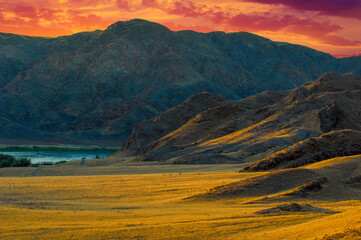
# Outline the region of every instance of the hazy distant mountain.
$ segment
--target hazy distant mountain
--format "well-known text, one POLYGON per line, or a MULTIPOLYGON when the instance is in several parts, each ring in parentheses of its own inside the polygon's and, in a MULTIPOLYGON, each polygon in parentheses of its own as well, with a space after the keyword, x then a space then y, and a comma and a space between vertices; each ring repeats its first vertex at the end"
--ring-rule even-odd
POLYGON ((240 99, 267 90, 282 90, 294 88, 308 81, 312 81, 325 72, 333 71, 342 73, 351 72, 361 74, 361 57, 338 59, 326 54, 303 46, 274 42, 259 36, 244 32, 234 33, 214 32, 205 34, 191 31, 174 32, 161 25, 142 20, 132 20, 113 24, 103 31, 88 32, 55 38, 43 38, 29 37, 11 34, 0 34, 0 137, 4 143, 13 139, 20 142, 26 139, 36 142, 54 142, 114 145, 120 145, 130 133, 133 125, 146 119, 150 119, 186 100, 191 95, 206 92, 224 96, 230 99, 240 99))

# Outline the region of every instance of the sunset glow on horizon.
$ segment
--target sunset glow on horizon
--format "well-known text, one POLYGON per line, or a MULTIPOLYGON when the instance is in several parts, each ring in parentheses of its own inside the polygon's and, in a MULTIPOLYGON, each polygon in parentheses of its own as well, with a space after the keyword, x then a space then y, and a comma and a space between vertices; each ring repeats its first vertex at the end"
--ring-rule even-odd
POLYGON ((245 31, 269 38, 275 41, 288 42, 307 46, 339 57, 361 55, 361 4, 359 0, 321 0, 317 1, 311 0, 298 1, 294 0, 192 0, 187 1, 173 0, 137 0, 133 1, 127 0, 16 0, 10 1, 0 0, 0 32, 12 33, 24 35, 53 37, 72 34, 83 31, 90 31, 98 29, 103 30, 114 22, 140 18, 162 24, 175 31, 182 30, 193 30, 201 32, 220 31, 230 32, 245 31))

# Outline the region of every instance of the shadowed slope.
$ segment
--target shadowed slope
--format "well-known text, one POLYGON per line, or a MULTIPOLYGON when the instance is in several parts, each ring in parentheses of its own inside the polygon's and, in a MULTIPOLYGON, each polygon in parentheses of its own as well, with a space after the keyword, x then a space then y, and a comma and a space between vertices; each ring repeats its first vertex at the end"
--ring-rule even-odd
POLYGON ((131 134, 127 140, 123 145, 124 148, 128 150, 140 150, 140 148, 161 137, 171 132, 185 124, 188 120, 192 118, 199 112, 226 102, 226 98, 208 93, 199 93, 201 94, 194 95, 181 104, 173 108, 162 113, 154 119, 150 120, 145 120, 138 124, 134 126, 131 134))

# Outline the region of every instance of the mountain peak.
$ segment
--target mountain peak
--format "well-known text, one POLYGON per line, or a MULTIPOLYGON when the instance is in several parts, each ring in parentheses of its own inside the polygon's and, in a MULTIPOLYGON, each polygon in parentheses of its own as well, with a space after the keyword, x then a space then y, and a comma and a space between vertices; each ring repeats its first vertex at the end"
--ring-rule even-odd
POLYGON ((147 31, 162 30, 170 31, 168 28, 160 24, 153 22, 148 21, 143 19, 131 19, 133 20, 125 21, 119 21, 109 26, 105 31, 120 31, 124 30, 131 29, 139 30, 139 28, 143 28, 142 29, 147 31))

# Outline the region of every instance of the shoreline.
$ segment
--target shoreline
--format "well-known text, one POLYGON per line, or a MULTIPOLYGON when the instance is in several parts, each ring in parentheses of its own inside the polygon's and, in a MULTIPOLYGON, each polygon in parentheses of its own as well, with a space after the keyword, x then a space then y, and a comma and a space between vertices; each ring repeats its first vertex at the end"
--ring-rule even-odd
POLYGON ((78 152, 85 151, 104 151, 115 152, 121 149, 119 148, 109 147, 91 146, 87 146, 65 145, 12 145, 0 144, 0 152, 21 152, 25 151, 34 152, 42 151, 57 152, 80 151, 78 152))

